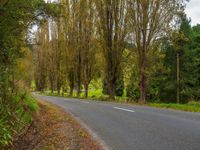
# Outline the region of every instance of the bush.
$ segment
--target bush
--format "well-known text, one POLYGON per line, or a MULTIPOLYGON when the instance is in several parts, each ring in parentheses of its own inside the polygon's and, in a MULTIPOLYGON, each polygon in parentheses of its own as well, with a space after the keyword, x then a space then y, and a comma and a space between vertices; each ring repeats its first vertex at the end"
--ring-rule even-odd
POLYGON ((131 84, 129 84, 126 89, 127 96, 126 94, 126 96, 133 100, 138 100, 140 96, 139 91, 139 89, 133 85, 131 84))
POLYGON ((103 85, 102 90, 103 88, 102 93, 105 95, 109 95, 108 82, 106 78, 105 77, 103 81, 103 85))
POLYGON ((139 89, 139 73, 138 75, 137 70, 133 70, 133 72, 130 77, 128 84, 126 88, 126 96, 131 100, 133 100, 138 101, 140 96, 139 89))
MULTIPOLYGON (((118 77, 114 85, 114 88, 115 96, 121 96, 119 97, 123 96, 124 92, 124 82, 123 75, 121 74, 119 75, 118 76, 118 77)), ((105 95, 109 95, 109 93, 108 82, 106 78, 104 78, 103 83, 103 94, 105 95)))
POLYGON ((117 80, 115 84, 115 95, 117 96, 121 96, 119 97, 123 96, 124 92, 124 84, 123 75, 120 75, 117 80))

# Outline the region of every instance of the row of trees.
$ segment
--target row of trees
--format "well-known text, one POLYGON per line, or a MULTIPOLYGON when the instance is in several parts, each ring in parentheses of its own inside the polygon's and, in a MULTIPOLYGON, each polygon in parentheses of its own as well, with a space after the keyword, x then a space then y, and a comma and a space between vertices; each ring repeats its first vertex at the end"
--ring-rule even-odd
MULTIPOLYGON (((86 98, 88 95, 88 87, 92 80, 99 79, 104 83, 104 93, 108 93, 112 100, 117 95, 123 95, 124 81, 126 86, 128 96, 138 100, 142 103, 146 103, 146 98, 150 99, 161 98, 162 93, 166 93, 166 79, 170 77, 170 73, 177 75, 174 82, 170 82, 170 86, 176 86, 175 92, 177 95, 177 102, 179 102, 181 93, 180 72, 179 66, 180 62, 180 53, 175 52, 174 58, 167 59, 170 47, 174 49, 181 49, 181 46, 188 41, 187 33, 183 31, 182 27, 187 19, 184 13, 185 0, 179 0, 169 1, 163 0, 106 0, 60 0, 58 4, 59 12, 57 17, 49 19, 37 32, 39 46, 36 46, 35 59, 35 74, 36 88, 41 91, 50 88, 52 92, 56 89, 60 95, 60 91, 67 92, 67 84, 69 87, 69 94, 73 96, 73 90, 76 89, 79 98, 83 84, 86 98), (176 65, 175 70, 165 65, 173 59, 176 65), (161 77, 163 79, 158 81, 161 77), (172 38, 177 37, 177 39, 172 38)), ((167 96, 164 98, 173 101, 174 98, 167 96)), ((199 84, 195 86, 198 88, 199 84)))
POLYGON ((63 92, 67 91, 66 90, 66 81, 68 81, 70 89, 70 95, 72 95, 76 84, 77 94, 80 97, 81 87, 83 83, 85 90, 85 94, 87 97, 89 83, 91 82, 92 78, 96 74, 97 65, 95 61, 98 53, 95 48, 97 41, 95 38, 94 19, 95 18, 93 10, 92 5, 89 1, 83 1, 80 3, 74 1, 67 3, 62 0, 60 6, 59 4, 60 12, 58 17, 47 21, 42 27, 38 33, 38 40, 39 46, 36 46, 36 63, 35 68, 36 86, 38 90, 44 90, 48 84, 45 84, 48 80, 50 84, 50 88, 52 92, 56 89, 60 95, 61 87, 63 92), (76 10, 80 10, 77 13, 76 10))

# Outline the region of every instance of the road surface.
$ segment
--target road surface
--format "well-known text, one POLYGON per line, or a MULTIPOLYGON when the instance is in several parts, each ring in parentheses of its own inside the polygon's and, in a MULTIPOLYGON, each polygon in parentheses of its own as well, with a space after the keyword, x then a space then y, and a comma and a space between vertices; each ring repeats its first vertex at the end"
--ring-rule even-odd
POLYGON ((119 104, 103 102, 92 101, 88 101, 76 99, 63 98, 57 97, 37 96, 37 98, 45 100, 63 108, 70 113, 84 125, 94 136, 100 140, 105 149, 116 150, 200 150, 200 113, 192 113, 172 110, 168 110, 148 107, 144 106, 132 106, 124 104, 119 104))

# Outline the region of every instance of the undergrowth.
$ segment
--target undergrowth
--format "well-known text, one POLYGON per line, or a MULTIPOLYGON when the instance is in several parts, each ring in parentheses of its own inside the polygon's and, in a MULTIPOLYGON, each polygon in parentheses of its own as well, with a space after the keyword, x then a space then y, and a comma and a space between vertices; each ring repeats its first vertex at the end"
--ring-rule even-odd
POLYGON ((9 149, 12 145, 13 138, 18 134, 27 126, 31 123, 32 119, 32 114, 38 110, 38 106, 37 103, 33 97, 28 93, 24 91, 21 91, 16 94, 8 97, 7 98, 6 100, 1 98, 0 99, 0 148, 3 149, 9 149))

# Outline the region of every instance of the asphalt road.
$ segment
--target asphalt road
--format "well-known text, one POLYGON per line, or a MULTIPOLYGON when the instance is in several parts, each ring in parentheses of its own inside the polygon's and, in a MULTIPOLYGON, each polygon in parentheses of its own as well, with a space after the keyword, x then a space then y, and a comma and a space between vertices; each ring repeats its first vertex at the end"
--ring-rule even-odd
POLYGON ((200 150, 200 113, 192 113, 172 110, 168 110, 148 107, 142 106, 133 106, 111 103, 91 101, 85 101, 76 99, 60 98, 56 97, 40 96, 36 96, 41 99, 46 100, 63 108, 68 112, 69 112, 85 126, 91 133, 92 131, 94 137, 99 139, 104 146, 105 149, 116 150, 200 150))

